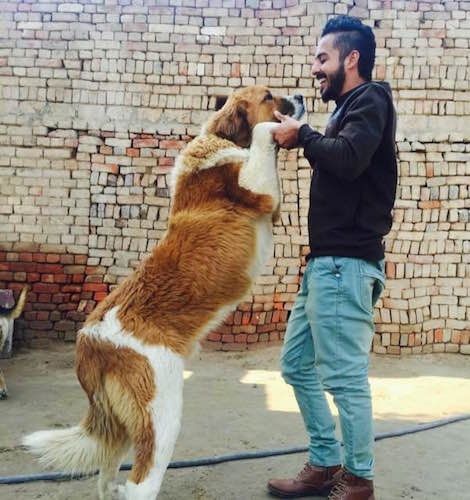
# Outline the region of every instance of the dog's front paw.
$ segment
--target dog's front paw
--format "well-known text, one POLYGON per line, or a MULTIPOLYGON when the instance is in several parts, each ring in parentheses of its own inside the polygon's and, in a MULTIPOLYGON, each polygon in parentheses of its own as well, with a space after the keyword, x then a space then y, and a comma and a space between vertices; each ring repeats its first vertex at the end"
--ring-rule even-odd
POLYGON ((279 124, 275 122, 262 122, 255 125, 253 129, 253 138, 252 142, 259 144, 276 146, 272 134, 272 130, 278 126, 279 124))

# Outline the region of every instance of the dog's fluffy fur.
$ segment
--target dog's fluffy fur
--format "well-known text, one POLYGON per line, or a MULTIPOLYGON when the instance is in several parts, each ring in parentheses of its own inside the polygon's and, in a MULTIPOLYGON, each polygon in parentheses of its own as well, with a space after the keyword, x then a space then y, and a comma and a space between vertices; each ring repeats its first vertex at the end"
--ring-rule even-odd
POLYGON ((114 498, 115 477, 125 453, 133 444, 135 455, 134 463, 125 487, 119 487, 120 498, 139 500, 156 498, 180 429, 184 361, 201 338, 213 330, 246 295, 272 248, 272 220, 279 212, 280 190, 276 167, 276 148, 271 136, 275 109, 298 117, 304 112, 300 98, 275 98, 266 87, 252 86, 232 94, 222 108, 212 116, 199 135, 183 151, 176 161, 172 178, 172 201, 167 233, 146 260, 91 313, 77 338, 76 353, 76 373, 89 401, 88 413, 79 425, 68 429, 36 432, 24 438, 24 444, 41 457, 43 464, 76 473, 100 470, 98 485, 100 499, 114 498))
MULTIPOLYGON (((9 322, 19 317, 23 310, 26 300, 28 289, 26 285, 22 290, 15 305, 11 308, 5 308, 0 305, 0 351, 2 351, 8 336, 9 326, 9 322)), ((6 399, 8 395, 8 391, 2 370, 0 368, 0 399, 6 399)))

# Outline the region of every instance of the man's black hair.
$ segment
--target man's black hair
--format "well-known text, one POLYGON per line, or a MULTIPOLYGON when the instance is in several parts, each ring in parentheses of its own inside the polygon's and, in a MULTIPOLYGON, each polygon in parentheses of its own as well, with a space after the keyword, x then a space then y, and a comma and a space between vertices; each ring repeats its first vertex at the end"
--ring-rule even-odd
POLYGON ((367 80, 371 80, 372 76, 372 71, 375 61, 375 51, 376 47, 375 38, 372 29, 368 26, 362 23, 360 19, 344 15, 342 15, 329 19, 321 33, 321 37, 332 33, 337 35, 334 38, 334 47, 338 49, 340 53, 340 58, 343 62, 345 58, 352 50, 357 50, 360 55, 358 65, 358 71, 360 76, 367 80))

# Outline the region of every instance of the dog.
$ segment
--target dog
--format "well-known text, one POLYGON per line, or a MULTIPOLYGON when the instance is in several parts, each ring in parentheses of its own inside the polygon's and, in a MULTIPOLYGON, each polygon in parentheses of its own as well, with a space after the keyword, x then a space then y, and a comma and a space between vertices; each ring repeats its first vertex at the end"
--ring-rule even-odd
POLYGON ((150 256, 143 261, 135 272, 110 293, 92 312, 76 337, 76 371, 78 379, 88 398, 88 412, 79 425, 68 429, 36 432, 24 438, 23 444, 39 457, 43 464, 74 473, 88 473, 99 469, 98 493, 101 500, 115 497, 136 500, 149 500, 157 497, 179 433, 182 410, 183 376, 184 362, 202 338, 222 322, 227 315, 247 294, 266 259, 272 251, 272 221, 278 216, 281 196, 276 164, 277 148, 271 136, 275 110, 298 118, 304 113, 303 97, 276 97, 264 86, 251 86, 232 93, 221 108, 212 115, 197 137, 190 142, 176 159, 171 181, 171 205, 167 231, 150 256), (116 476, 123 458, 132 444, 135 462, 124 486, 116 486, 116 476))
MULTIPOLYGON (((28 291, 28 286, 24 286, 15 305, 11 308, 7 308, 0 306, 0 352, 2 351, 9 335, 9 331, 10 321, 18 318, 21 314, 24 308, 28 291)), ((4 376, 2 371, 0 368, 0 400, 8 398, 8 392, 4 376)))

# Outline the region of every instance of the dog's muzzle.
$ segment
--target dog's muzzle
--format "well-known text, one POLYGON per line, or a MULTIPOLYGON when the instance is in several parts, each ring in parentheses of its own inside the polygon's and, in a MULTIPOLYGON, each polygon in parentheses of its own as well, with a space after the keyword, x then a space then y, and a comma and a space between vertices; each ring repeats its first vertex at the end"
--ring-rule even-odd
POLYGON ((287 98, 293 106, 294 107, 294 111, 292 115, 292 117, 298 120, 305 114, 306 110, 305 100, 302 94, 296 94, 293 96, 288 96, 287 98))

